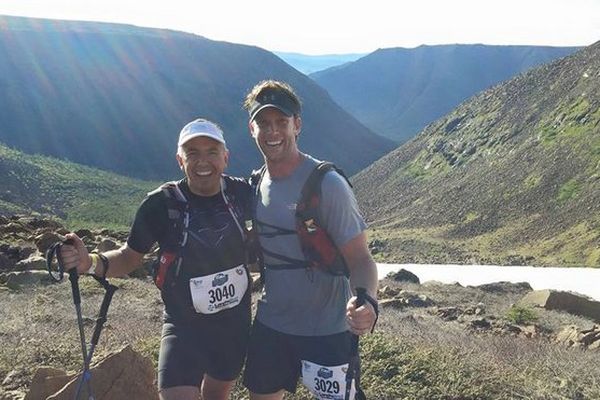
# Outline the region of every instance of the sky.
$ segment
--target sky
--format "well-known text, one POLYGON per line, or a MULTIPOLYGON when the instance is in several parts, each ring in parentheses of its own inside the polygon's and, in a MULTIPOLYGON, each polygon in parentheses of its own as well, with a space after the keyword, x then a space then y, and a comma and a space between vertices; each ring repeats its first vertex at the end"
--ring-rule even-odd
POLYGON ((197 34, 210 39, 258 46, 271 51, 294 52, 313 55, 326 54, 369 53, 379 48, 402 47, 414 47, 422 45, 465 43, 571 46, 585 46, 600 40, 600 0, 371 0, 365 1, 345 0, 256 0, 252 1, 236 0, 149 0, 0 0, 0 15, 11 15, 58 19, 113 22, 177 30, 197 34))

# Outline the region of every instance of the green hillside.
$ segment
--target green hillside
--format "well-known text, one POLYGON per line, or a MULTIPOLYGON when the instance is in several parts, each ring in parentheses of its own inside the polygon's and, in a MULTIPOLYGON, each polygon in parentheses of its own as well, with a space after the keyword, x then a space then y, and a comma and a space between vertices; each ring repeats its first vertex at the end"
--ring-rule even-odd
POLYGON ((38 155, 28 155, 0 144, 0 214, 37 214, 55 216, 65 221, 69 227, 96 227, 126 229, 133 219, 135 211, 147 192, 157 187, 159 183, 131 179, 111 173, 69 162, 38 155))
POLYGON ((373 131, 401 143, 406 142, 429 124, 452 110, 465 100, 477 93, 529 69, 571 54, 579 48, 571 47, 523 46, 495 46, 475 44, 471 45, 451 45, 421 46, 412 49, 400 48, 380 49, 354 62, 315 73, 310 76, 329 92, 335 101, 373 131))
POLYGON ((256 47, 209 40, 200 36, 175 31, 102 23, 65 21, 0 16, 0 142, 30 154, 43 154, 142 179, 169 179, 180 172, 173 159, 177 134, 187 122, 199 117, 211 119, 223 126, 231 155, 231 174, 247 175, 263 162, 248 131, 248 116, 241 106, 246 93, 261 79, 280 79, 292 84, 303 101, 303 130, 301 138, 303 148, 317 157, 334 161, 350 173, 356 173, 395 147, 392 141, 376 135, 337 105, 321 87, 270 52, 256 47))
POLYGON ((357 195, 373 227, 380 257, 389 261, 409 261, 518 264, 600 267, 600 42, 568 57, 531 71, 476 96, 426 128, 414 139, 355 176, 357 195))

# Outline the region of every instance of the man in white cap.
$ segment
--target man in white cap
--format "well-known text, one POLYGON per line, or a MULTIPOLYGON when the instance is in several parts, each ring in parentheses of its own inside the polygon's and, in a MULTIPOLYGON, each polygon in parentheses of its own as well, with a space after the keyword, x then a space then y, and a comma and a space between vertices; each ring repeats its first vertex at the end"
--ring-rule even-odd
POLYGON ((201 394, 203 399, 214 400, 227 399, 243 365, 250 323, 250 279, 248 271, 249 255, 247 244, 246 220, 250 219, 251 192, 245 180, 224 175, 229 156, 222 130, 216 124, 204 119, 197 119, 187 124, 180 132, 176 157, 185 178, 176 182, 168 182, 149 194, 138 209, 127 243, 119 249, 101 254, 89 254, 80 238, 71 232, 67 237, 74 240, 74 245, 62 245, 61 255, 67 269, 76 267, 79 273, 91 273, 101 276, 123 276, 141 266, 143 257, 157 242, 160 250, 153 273, 156 285, 160 288, 165 307, 158 371, 158 383, 161 400, 197 400, 201 394))

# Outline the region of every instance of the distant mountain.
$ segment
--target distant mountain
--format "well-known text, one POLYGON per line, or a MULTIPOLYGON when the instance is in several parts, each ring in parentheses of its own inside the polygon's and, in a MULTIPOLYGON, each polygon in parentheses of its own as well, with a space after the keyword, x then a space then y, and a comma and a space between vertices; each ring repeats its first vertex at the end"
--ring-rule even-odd
POLYGON ((356 60, 366 55, 366 53, 342 54, 314 55, 307 55, 298 53, 282 52, 274 52, 274 54, 299 71, 307 75, 313 73, 333 67, 342 65, 356 60))
POLYGON ((269 78, 285 80, 295 87, 304 102, 302 148, 318 157, 331 160, 351 173, 359 171, 394 147, 391 141, 376 135, 339 107, 322 88, 271 53, 255 47, 213 41, 198 36, 172 31, 102 23, 59 21, 0 16, 0 141, 25 152, 50 155, 140 178, 169 179, 180 175, 175 159, 177 134, 185 123, 201 115, 223 125, 232 155, 229 173, 246 175, 262 161, 248 132, 246 113, 241 107, 246 92, 258 81, 269 78))
POLYGON ((355 176, 354 181, 358 199, 372 225, 380 257, 397 261, 457 262, 466 263, 504 263, 600 267, 600 41, 572 55, 523 74, 476 96, 430 125, 413 139, 355 176))
POLYGON ((87 227, 92 226, 127 228, 133 219, 135 211, 147 192, 157 187, 159 183, 136 180, 66 161, 38 155, 28 155, 0 144, 0 215, 23 214, 36 214, 56 216, 64 220, 71 226, 87 227))
POLYGON ((422 46, 411 49, 400 48, 380 49, 352 63, 313 74, 312 78, 329 92, 336 102, 372 130, 398 142, 405 142, 433 121, 449 112, 472 95, 533 67, 573 53, 577 47, 563 47, 463 45, 440 45, 436 46, 422 46))

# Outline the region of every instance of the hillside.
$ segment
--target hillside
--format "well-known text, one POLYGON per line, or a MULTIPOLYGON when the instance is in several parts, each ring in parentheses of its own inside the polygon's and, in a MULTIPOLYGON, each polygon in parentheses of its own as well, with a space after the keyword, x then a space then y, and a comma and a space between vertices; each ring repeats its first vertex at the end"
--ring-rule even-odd
POLYGON ((312 78, 329 92, 334 100, 372 130, 398 142, 405 142, 430 123, 449 112, 469 97, 498 83, 536 66, 570 54, 578 48, 568 48, 524 46, 448 45, 422 46, 411 49, 400 48, 380 49, 354 62, 312 74, 312 78))
POLYGON ((302 148, 320 158, 332 160, 351 173, 357 172, 395 147, 392 142, 373 133, 337 105, 321 87, 271 53, 260 48, 210 40, 199 36, 172 31, 102 23, 58 21, 0 16, 0 141, 27 153, 50 155, 126 175, 147 179, 172 179, 179 171, 174 157, 177 134, 184 124, 199 116, 215 120, 224 127, 231 152, 230 173, 247 174, 260 163, 259 154, 248 132, 246 112, 241 107, 246 92, 258 81, 268 78, 286 80, 294 86, 304 102, 302 148))
POLYGON ((297 70, 307 75, 333 67, 339 66, 356 60, 366 55, 361 53, 341 54, 310 55, 288 52, 275 52, 275 54, 297 70))
POLYGON ((359 173, 354 179, 357 196, 373 228, 373 236, 379 240, 373 243, 382 259, 398 261, 555 265, 600 267, 600 41, 568 57, 530 71, 474 97, 428 127, 412 140, 359 173))
MULTIPOLYGON (((497 282, 474 287, 434 282, 419 283, 419 278, 406 271, 400 271, 381 282, 379 292, 380 314, 375 333, 360 337, 361 383, 368 399, 383 400, 493 400, 520 399, 553 400, 576 399, 583 400, 600 398, 600 370, 595 368, 600 352, 600 328, 594 320, 555 309, 562 301, 555 301, 552 307, 535 308, 522 304, 524 298, 534 294, 529 283, 497 282)), ((0 217, 0 235, 5 242, 4 227, 19 226, 23 237, 38 237, 47 239, 0 248, 0 308, 3 312, 0 327, 3 344, 0 348, 0 400, 43 399, 59 390, 74 374, 81 370, 81 351, 70 285, 66 278, 59 284, 50 284, 42 254, 64 228, 45 219, 15 218, 8 222, 0 217), (42 380, 36 372, 52 372, 52 379, 42 380)), ((93 356, 91 380, 97 400, 154 399, 158 396, 143 396, 156 378, 163 306, 160 294, 143 267, 133 277, 109 280, 119 288, 112 299, 106 322, 93 356), (140 363, 125 359, 101 368, 107 356, 129 345, 148 361, 149 367, 142 369, 140 363), (109 387, 111 396, 98 389, 109 387), (130 379, 135 379, 136 385, 128 384, 130 379), (142 391, 139 382, 146 382, 142 391)), ((83 276, 79 279, 85 334, 89 341, 104 291, 93 279, 83 276)), ((103 249, 119 247, 126 237, 114 237, 108 231, 86 230, 86 245, 90 248, 103 249)), ((291 400, 315 399, 300 384, 297 393, 285 396, 291 400)), ((230 399, 245 399, 249 396, 238 380, 230 399)), ((259 294, 255 289, 254 302, 259 294)))
POLYGON ((158 183, 136 180, 65 161, 38 155, 28 155, 0 144, 0 209, 0 215, 19 214, 36 214, 56 216, 67 222, 70 227, 93 226, 112 228, 127 229, 133 219, 135 211, 147 192, 157 187, 158 183))

